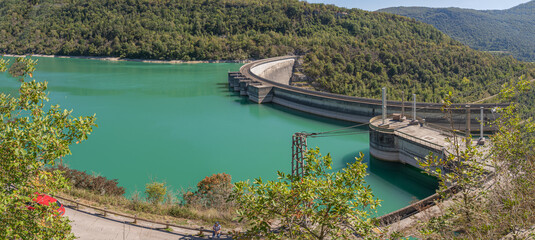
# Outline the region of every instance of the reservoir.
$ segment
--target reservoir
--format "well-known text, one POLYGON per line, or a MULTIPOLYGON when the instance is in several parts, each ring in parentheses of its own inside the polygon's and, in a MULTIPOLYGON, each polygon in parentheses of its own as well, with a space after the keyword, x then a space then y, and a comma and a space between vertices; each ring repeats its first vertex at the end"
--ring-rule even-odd
MULTIPOLYGON (((227 84, 227 71, 237 71, 242 64, 223 63, 201 64, 163 64, 132 62, 119 62, 78 59, 52 58, 38 58, 38 63, 34 76, 39 81, 48 81, 50 104, 60 104, 62 108, 73 109, 73 116, 96 114, 98 126, 86 142, 71 147, 73 155, 65 157, 63 162, 72 168, 118 180, 120 185, 127 189, 127 197, 136 191, 143 193, 146 183, 153 181, 165 181, 173 192, 195 188, 197 183, 205 177, 217 173, 229 173, 234 182, 261 177, 266 180, 275 180, 277 171, 291 172, 291 137, 294 132, 321 132, 350 126, 355 124, 318 117, 271 104, 255 104, 229 90, 227 84)), ((360 132, 369 128, 365 126, 355 130, 355 134, 309 139, 308 147, 319 147, 324 155, 330 152, 333 159, 333 169, 338 170, 342 168, 361 152, 366 155, 365 162, 369 165, 367 180, 375 196, 383 201, 378 211, 383 214, 399 209, 418 199, 422 199, 434 193, 437 186, 436 180, 420 173, 420 170, 397 163, 382 162, 369 157, 369 134, 360 132)), ((0 76, 0 88, 5 92, 16 94, 20 85, 15 79, 9 78, 5 73, 0 76)))

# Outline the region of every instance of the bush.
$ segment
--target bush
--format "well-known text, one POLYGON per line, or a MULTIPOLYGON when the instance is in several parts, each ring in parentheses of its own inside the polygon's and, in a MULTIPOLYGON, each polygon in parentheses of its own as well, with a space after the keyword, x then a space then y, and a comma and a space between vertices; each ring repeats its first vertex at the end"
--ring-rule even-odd
POLYGON ((154 182, 146 184, 146 187, 147 201, 151 202, 151 203, 156 205, 162 202, 163 202, 164 198, 166 195, 167 191, 167 187, 166 187, 164 182, 160 183, 158 182, 154 182))
POLYGON ((232 192, 231 175, 224 173, 219 173, 211 176, 207 176, 197 184, 197 191, 193 192, 186 192, 183 196, 184 200, 187 205, 191 205, 198 206, 206 208, 213 208, 221 210, 230 208, 234 204, 228 201, 229 197, 232 192))
POLYGON ((168 210, 168 215, 179 218, 184 218, 189 219, 193 218, 197 218, 199 217, 188 208, 173 204, 168 210))
POLYGON ((130 203, 130 209, 140 212, 149 212, 150 208, 148 207, 148 203, 147 203, 141 199, 140 194, 140 193, 136 191, 136 192, 133 193, 130 203))
POLYGON ((68 167, 60 165, 49 169, 49 171, 60 170, 65 178, 69 179, 69 181, 73 187, 80 189, 85 189, 100 195, 110 195, 117 196, 124 195, 125 191, 124 187, 118 186, 118 180, 116 179, 109 180, 105 177, 101 176, 95 176, 85 173, 87 172, 68 168, 68 167))

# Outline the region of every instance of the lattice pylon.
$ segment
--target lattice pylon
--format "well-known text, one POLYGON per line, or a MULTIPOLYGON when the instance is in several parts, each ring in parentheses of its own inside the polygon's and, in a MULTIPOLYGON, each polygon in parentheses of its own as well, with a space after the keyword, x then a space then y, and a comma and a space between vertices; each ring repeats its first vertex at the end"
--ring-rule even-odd
POLYGON ((301 177, 305 175, 304 174, 305 155, 307 151, 307 135, 303 133, 295 133, 292 137, 292 175, 301 177))

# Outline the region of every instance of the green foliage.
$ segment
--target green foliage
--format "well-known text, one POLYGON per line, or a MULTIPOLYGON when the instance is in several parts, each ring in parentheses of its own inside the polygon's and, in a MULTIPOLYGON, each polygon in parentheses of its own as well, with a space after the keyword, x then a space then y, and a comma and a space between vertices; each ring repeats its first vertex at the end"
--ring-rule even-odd
POLYGON ((533 40, 535 36, 535 30, 532 25, 535 25, 535 1, 530 2, 505 10, 479 10, 452 8, 438 8, 404 7, 383 9, 378 11, 392 13, 413 18, 432 25, 453 38, 468 45, 473 48, 481 50, 499 52, 505 52, 505 54, 511 54, 520 60, 535 62, 535 43, 533 40))
MULTIPOLYGON (((448 239, 501 239, 505 236, 522 239, 529 237, 523 232, 532 228, 535 223, 535 179, 533 173, 535 169, 535 123, 532 118, 522 118, 518 109, 519 103, 514 101, 510 106, 503 108, 498 108, 497 112, 501 116, 492 124, 497 130, 488 143, 488 155, 480 159, 484 161, 490 174, 484 175, 479 165, 469 163, 472 155, 463 155, 472 147, 468 146, 465 150, 459 151, 463 157, 462 166, 453 158, 449 158, 440 164, 454 164, 451 172, 447 172, 433 171, 442 181, 449 181, 462 187, 460 193, 451 199, 452 203, 446 210, 444 215, 433 218, 423 226, 420 232, 425 238, 448 239), (484 184, 480 184, 483 178, 488 181, 484 184)), ((505 98, 504 101, 513 101, 519 95, 529 91, 529 81, 521 78, 518 82, 504 87, 500 95, 505 98)))
MULTIPOLYGON (((58 105, 46 106, 48 99, 46 95, 47 82, 23 81, 34 70, 35 60, 18 58, 8 71, 13 74, 22 81, 18 96, 11 96, 0 92, 0 230, 0 239, 71 239, 75 237, 70 233, 70 226, 66 218, 58 216, 56 210, 57 206, 43 206, 36 204, 34 210, 28 209, 27 205, 33 201, 37 193, 53 195, 58 191, 67 187, 66 180, 58 170, 49 172, 44 169, 44 165, 54 165, 55 161, 71 153, 69 147, 73 142, 86 140, 95 125, 95 117, 85 117, 73 118, 70 111, 61 109, 58 105)), ((0 64, 0 69, 7 71, 7 61, 1 59, 0 64)))
POLYGON ((428 155, 425 160, 419 162, 420 166, 424 168, 425 172, 436 177, 439 181, 440 187, 439 191, 442 193, 451 186, 455 186, 459 188, 461 199, 455 202, 456 206, 463 215, 463 218, 457 221, 466 221, 469 226, 473 219, 473 214, 479 208, 476 199, 481 196, 482 192, 476 190, 481 188, 488 172, 485 168, 486 161, 483 157, 483 153, 480 147, 474 144, 471 136, 467 137, 460 137, 455 131, 452 119, 452 104, 450 100, 451 92, 445 98, 446 100, 443 107, 446 119, 450 120, 451 128, 451 137, 446 140, 449 144, 445 147, 443 156, 438 156, 428 155))
POLYGON ((280 172, 278 180, 265 182, 261 178, 257 179, 251 184, 247 182, 239 182, 235 184, 234 195, 238 210, 239 221, 246 220, 250 227, 246 234, 250 237, 265 237, 269 239, 347 239, 352 237, 354 233, 364 236, 371 234, 370 228, 374 227, 369 218, 370 212, 374 211, 380 202, 374 198, 369 186, 365 186, 366 165, 362 163, 363 154, 339 172, 331 172, 332 161, 330 155, 322 156, 318 149, 312 149, 307 152, 305 172, 304 177, 294 176, 280 172))
POLYGON ((206 1, 176 0, 151 1, 143 0, 90 0, 83 3, 67 0, 44 0, 35 5, 27 1, 5 0, 0 6, 0 49, 10 54, 53 54, 77 56, 112 56, 126 58, 200 60, 213 60, 258 59, 289 54, 305 55, 303 72, 312 79, 312 85, 323 91, 365 97, 379 98, 381 86, 390 87, 389 98, 400 100, 402 90, 408 96, 416 92, 422 101, 441 102, 441 96, 450 91, 460 92, 453 101, 473 101, 498 93, 501 84, 522 74, 533 74, 533 64, 521 63, 508 56, 495 56, 473 50, 453 40, 431 26, 411 19, 390 14, 340 8, 331 5, 311 4, 296 0, 210 0, 206 1))
POLYGON ((189 208, 186 208, 182 206, 176 205, 174 205, 169 208, 168 213, 171 216, 179 218, 197 218, 196 214, 189 208))
POLYGON ((453 219, 455 215, 452 211, 448 211, 441 215, 436 217, 432 217, 430 220, 425 223, 425 228, 423 228, 419 230, 420 234, 424 236, 427 239, 429 239, 438 238, 435 236, 440 235, 448 235, 449 232, 451 232, 452 226, 452 219, 453 219))
POLYGON ((163 182, 152 182, 146 184, 146 188, 145 192, 147 195, 147 201, 155 205, 160 204, 164 199, 167 193, 167 187, 165 183, 163 182))
MULTIPOLYGON (((475 229, 478 231, 483 231, 490 236, 505 232, 515 235, 522 230, 531 229, 535 223, 535 177, 533 173, 535 170, 535 123, 532 118, 527 118, 521 117, 518 107, 522 102, 516 102, 508 107, 503 109, 497 109, 500 114, 500 118, 494 123, 498 129, 497 133, 491 138, 493 144, 492 149, 495 154, 492 159, 496 174, 496 181, 495 186, 489 194, 490 196, 487 208, 490 215, 484 225, 492 227, 488 229, 475 229)), ((530 87, 529 81, 522 79, 517 83, 508 87, 507 93, 525 94, 526 91, 530 91, 530 87)), ((509 97, 508 100, 515 99, 516 95, 506 94, 502 95, 509 97)))
MULTIPOLYGON (((37 60, 32 60, 34 59, 28 58, 18 57, 14 63, 10 66, 9 71, 10 75, 14 77, 22 77, 28 74, 31 78, 32 76, 33 71, 35 71, 35 66, 37 62, 37 60)), ((20 78, 21 82, 24 79, 20 78)))

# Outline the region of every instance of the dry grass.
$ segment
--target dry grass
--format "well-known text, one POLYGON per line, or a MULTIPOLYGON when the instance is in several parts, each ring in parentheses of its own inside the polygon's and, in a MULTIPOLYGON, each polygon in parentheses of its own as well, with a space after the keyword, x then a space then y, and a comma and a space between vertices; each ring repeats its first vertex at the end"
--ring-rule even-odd
POLYGON ((192 205, 185 206, 173 201, 168 201, 162 204, 155 204, 149 203, 140 198, 137 193, 130 199, 123 196, 103 196, 84 189, 74 189, 64 191, 62 195, 71 199, 78 199, 79 203, 84 203, 95 207, 106 208, 111 211, 123 213, 131 215, 137 215, 138 217, 162 222, 169 221, 177 224, 189 226, 211 226, 215 221, 219 221, 229 229, 239 228, 242 226, 237 221, 233 221, 235 209, 230 209, 224 210, 209 208, 205 208, 192 205))

